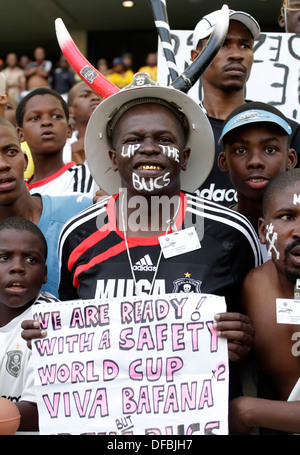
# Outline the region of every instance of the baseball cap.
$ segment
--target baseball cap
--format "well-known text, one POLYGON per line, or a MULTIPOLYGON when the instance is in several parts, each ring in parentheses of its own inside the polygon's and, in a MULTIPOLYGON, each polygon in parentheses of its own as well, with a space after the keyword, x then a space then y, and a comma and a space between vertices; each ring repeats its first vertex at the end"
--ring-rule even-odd
POLYGON ((219 144, 223 143, 225 135, 237 128, 251 123, 268 122, 275 124, 282 128, 287 135, 291 135, 292 129, 283 113, 273 106, 266 103, 260 102, 249 102, 240 106, 234 110, 232 112, 227 118, 224 122, 222 132, 220 138, 218 142, 219 144))
MULTIPOLYGON (((199 40, 206 38, 212 33, 216 23, 217 23, 218 17, 222 10, 217 10, 205 16, 199 21, 194 30, 193 37, 193 48, 196 49, 198 44, 199 40)), ((240 22, 244 24, 248 29, 251 33, 254 39, 258 38, 260 31, 260 27, 257 21, 249 14, 245 12, 241 11, 237 11, 230 9, 229 12, 229 20, 235 20, 240 22)))
POLYGON ((117 57, 113 59, 112 64, 112 65, 116 66, 115 65, 123 64, 123 59, 121 57, 117 57))
POLYGON ((164 86, 152 81, 148 73, 136 73, 131 84, 102 101, 93 112, 88 123, 85 136, 85 147, 87 162, 94 179, 99 186, 108 194, 116 194, 121 189, 121 179, 119 173, 114 171, 108 153, 111 148, 110 135, 117 121, 124 112, 135 105, 156 102, 168 107, 177 114, 186 127, 186 147, 190 148, 191 152, 186 171, 181 173, 181 189, 190 192, 195 192, 208 176, 214 163, 215 145, 212 130, 209 122, 205 114, 198 104, 188 95, 170 86, 164 86))

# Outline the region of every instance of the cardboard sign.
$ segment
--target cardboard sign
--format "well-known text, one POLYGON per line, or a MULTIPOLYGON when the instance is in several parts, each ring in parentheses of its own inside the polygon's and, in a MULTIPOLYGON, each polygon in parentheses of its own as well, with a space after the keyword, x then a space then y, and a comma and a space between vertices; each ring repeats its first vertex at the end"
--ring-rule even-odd
POLYGON ((227 434, 228 400, 228 361, 227 340, 218 338, 213 327, 214 314, 226 311, 225 298, 207 294, 180 293, 166 295, 134 297, 109 300, 73 301, 34 305, 33 318, 40 320, 47 333, 47 338, 32 341, 35 372, 35 381, 41 434, 164 435, 174 435, 227 434))

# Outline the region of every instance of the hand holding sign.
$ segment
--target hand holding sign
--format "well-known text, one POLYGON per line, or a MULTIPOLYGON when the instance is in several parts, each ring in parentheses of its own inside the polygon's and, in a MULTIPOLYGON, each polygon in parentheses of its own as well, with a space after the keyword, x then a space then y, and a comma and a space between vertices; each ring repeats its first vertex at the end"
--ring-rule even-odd
MULTIPOLYGON (((196 322, 192 316, 199 301, 199 294, 169 294, 165 295, 94 301, 75 301, 33 306, 33 315, 47 331, 47 336, 33 341, 32 345, 35 368, 35 380, 40 420, 40 430, 42 434, 81 433, 106 434, 203 434, 208 433, 227 434, 228 382, 228 357, 226 340, 218 338, 213 326, 213 316, 226 310, 224 298, 207 294, 201 306, 201 317, 196 322)), ((28 328, 36 329, 26 322, 28 328)))

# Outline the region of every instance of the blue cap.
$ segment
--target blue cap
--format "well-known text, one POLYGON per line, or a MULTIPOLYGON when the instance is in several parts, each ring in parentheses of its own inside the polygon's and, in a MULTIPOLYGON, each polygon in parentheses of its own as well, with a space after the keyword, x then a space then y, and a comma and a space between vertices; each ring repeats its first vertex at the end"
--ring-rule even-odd
POLYGON ((282 117, 272 112, 266 110, 260 109, 254 109, 248 110, 245 106, 245 110, 236 115, 232 117, 227 121, 226 120, 218 143, 221 144, 225 135, 229 132, 237 128, 251 123, 268 122, 275 124, 279 126, 290 136, 292 132, 292 129, 288 122, 282 117))
POLYGON ((117 57, 113 59, 112 64, 114 65, 123 64, 123 59, 121 57, 117 57))

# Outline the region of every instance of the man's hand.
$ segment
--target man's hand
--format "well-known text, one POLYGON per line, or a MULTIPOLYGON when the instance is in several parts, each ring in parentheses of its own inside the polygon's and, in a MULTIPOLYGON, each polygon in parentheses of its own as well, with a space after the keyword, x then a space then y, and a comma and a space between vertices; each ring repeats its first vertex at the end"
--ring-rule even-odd
POLYGON ((31 340, 41 338, 45 338, 47 334, 46 330, 42 330, 40 327, 40 323, 38 321, 34 320, 24 320, 21 325, 21 326, 23 330, 21 333, 22 338, 26 341, 27 341, 27 345, 31 350, 31 340))
POLYGON ((71 144, 72 154, 72 160, 76 162, 76 164, 82 164, 84 163, 86 159, 85 152, 84 144, 84 140, 85 139, 81 138, 71 144))
POLYGON ((236 362, 244 360, 249 354, 251 350, 253 342, 254 331, 251 320, 248 316, 238 313, 231 313, 227 312, 225 313, 220 313, 215 315, 215 320, 214 327, 217 332, 217 335, 221 338, 227 338, 228 342, 229 359, 236 362))

